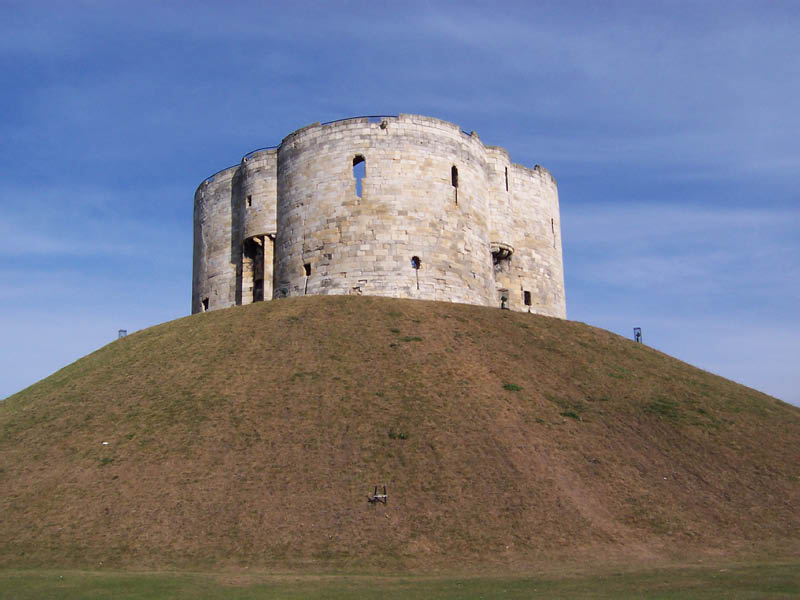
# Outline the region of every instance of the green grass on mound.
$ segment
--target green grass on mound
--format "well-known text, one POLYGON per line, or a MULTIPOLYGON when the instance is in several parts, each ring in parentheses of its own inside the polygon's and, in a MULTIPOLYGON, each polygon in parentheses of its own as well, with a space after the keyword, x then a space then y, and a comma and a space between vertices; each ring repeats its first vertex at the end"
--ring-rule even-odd
POLYGON ((196 315, 145 330, 114 342, 0 403, 0 565, 26 567, 224 568, 248 566, 267 570, 378 572, 389 570, 514 572, 558 562, 667 562, 691 557, 796 557, 800 552, 800 410, 605 331, 574 322, 475 306, 362 297, 309 297, 262 303, 196 315), (366 502, 375 485, 387 485, 387 505, 366 502))
POLYGON ((129 600, 182 600, 243 600, 272 598, 306 600, 320 599, 345 600, 377 597, 386 600, 414 598, 424 598, 432 600, 495 598, 506 600, 537 598, 603 599, 614 600, 630 599, 731 600, 759 600, 796 598, 800 595, 800 563, 740 566, 689 567, 628 572, 622 571, 598 574, 576 574, 567 576, 511 577, 472 577, 468 578, 403 576, 388 577, 343 575, 335 576, 270 576, 243 573, 235 574, 124 573, 37 571, 0 571, 0 593, 15 600, 111 598, 129 600))

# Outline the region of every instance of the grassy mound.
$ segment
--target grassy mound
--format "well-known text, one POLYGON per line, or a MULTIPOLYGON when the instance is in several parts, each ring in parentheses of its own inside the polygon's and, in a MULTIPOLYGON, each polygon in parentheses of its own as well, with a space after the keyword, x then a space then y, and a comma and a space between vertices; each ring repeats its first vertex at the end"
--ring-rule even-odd
POLYGON ((610 560, 673 561, 689 557, 797 556, 800 551, 800 409, 693 367, 647 347, 580 323, 466 305, 361 297, 308 297, 264 303, 192 316, 145 330, 114 342, 0 403, 0 566, 255 566, 273 569, 462 569, 479 565, 510 570, 557 561, 610 560), (387 505, 366 502, 375 485, 387 485, 387 505))

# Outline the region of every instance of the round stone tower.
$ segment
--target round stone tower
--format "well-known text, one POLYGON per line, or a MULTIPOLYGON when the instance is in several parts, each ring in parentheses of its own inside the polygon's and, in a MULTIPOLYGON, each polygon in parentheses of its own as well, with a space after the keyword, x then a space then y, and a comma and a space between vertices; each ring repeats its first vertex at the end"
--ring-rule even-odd
POLYGON ((488 304, 495 298, 489 250, 487 184, 483 146, 475 136, 465 136, 456 126, 433 119, 415 117, 369 123, 369 119, 355 119, 305 128, 285 138, 278 151, 278 223, 275 297, 309 294, 352 293, 488 304))
POLYGON ((504 149, 484 146, 476 134, 466 134, 457 126, 434 118, 412 115, 392 117, 364 117, 308 126, 287 136, 278 147, 249 153, 238 166, 220 172, 202 183, 195 196, 195 240, 192 312, 275 298, 312 294, 358 294, 438 300, 505 307, 565 318, 565 309, 557 187, 550 173, 540 167, 528 168, 511 163, 504 149))

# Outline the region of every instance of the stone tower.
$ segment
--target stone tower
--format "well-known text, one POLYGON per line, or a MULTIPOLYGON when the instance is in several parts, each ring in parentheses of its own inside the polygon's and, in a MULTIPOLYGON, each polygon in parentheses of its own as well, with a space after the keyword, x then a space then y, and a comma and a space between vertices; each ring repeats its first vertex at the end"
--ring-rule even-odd
POLYGON ((467 134, 451 123, 416 114, 391 117, 363 117, 307 126, 287 136, 279 146, 251 152, 238 165, 225 169, 204 181, 195 193, 192 313, 289 296, 313 294, 357 294, 424 299, 500 306, 504 297, 507 308, 566 318, 557 184, 549 172, 538 165, 531 169, 511 162, 505 149, 484 145, 475 133, 467 134))

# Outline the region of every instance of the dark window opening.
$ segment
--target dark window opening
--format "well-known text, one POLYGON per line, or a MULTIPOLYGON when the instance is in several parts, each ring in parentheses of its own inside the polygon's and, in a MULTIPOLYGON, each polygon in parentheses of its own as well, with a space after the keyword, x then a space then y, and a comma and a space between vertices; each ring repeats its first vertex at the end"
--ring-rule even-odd
POLYGON ((305 277, 309 277, 311 274, 311 267, 310 263, 307 263, 303 265, 305 277))
POLYGON ((253 302, 259 302, 264 300, 264 283, 263 279, 258 279, 254 281, 253 294, 253 302))
POLYGON ((247 206, 250 207, 252 206, 252 195, 248 195, 247 198, 247 206))
POLYGON ((458 170, 456 166, 452 166, 451 171, 451 183, 452 187, 457 188, 458 188, 458 170))
POLYGON ((206 297, 201 300, 202 308, 203 312, 204 312, 208 311, 209 305, 209 299, 210 298, 206 297))
POLYGON ((524 300, 524 305, 526 306, 530 306, 532 305, 531 296, 531 292, 529 291, 525 291, 523 292, 524 300))
POLYGON ((362 181, 366 174, 366 165, 365 158, 361 155, 356 155, 353 159, 353 175, 356 185, 356 196, 361 199, 363 190, 362 181))
POLYGON ((508 169, 506 166, 505 168, 505 190, 508 191, 509 191, 508 169))

